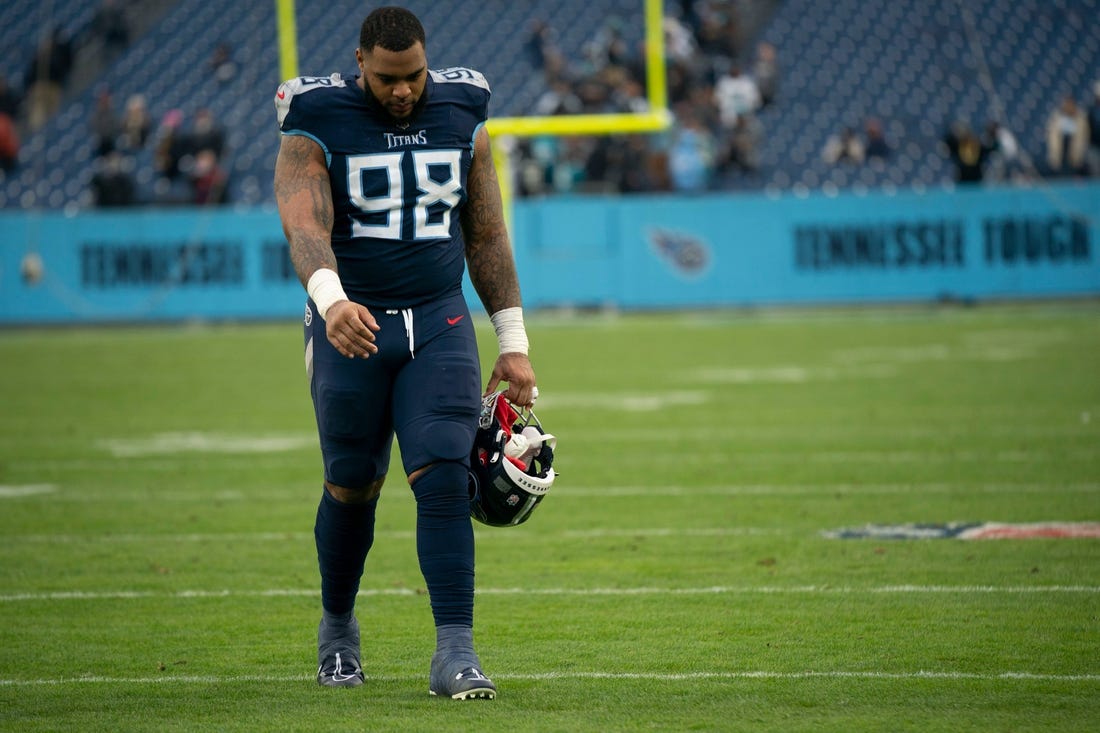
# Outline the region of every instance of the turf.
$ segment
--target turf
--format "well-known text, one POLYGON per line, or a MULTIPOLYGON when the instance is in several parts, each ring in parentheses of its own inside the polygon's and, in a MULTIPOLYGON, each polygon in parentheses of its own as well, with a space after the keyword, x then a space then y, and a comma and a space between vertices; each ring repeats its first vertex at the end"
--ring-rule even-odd
POLYGON ((514 529, 478 528, 477 640, 481 658, 501 690, 497 701, 456 703, 427 696, 427 667, 435 638, 414 550, 412 496, 397 475, 384 490, 378 530, 359 601, 367 684, 354 690, 323 690, 313 683, 318 578, 311 534, 320 470, 297 324, 0 331, 0 729, 13 731, 680 730, 825 731, 1076 731, 1100 728, 1100 539, 832 539, 828 530, 914 523, 1100 521, 1100 303, 1080 302, 989 306, 528 317, 540 387, 539 417, 559 437, 558 483, 528 524, 514 529))

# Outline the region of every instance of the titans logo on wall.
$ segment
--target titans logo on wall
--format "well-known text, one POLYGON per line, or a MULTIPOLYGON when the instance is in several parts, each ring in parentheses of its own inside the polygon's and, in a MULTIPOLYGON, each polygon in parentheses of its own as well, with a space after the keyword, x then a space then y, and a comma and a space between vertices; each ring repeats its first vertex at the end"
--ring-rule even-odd
POLYGON ((688 277, 700 277, 710 265, 710 251, 706 244, 694 235, 669 230, 653 229, 647 234, 653 251, 662 260, 672 266, 678 274, 688 277))

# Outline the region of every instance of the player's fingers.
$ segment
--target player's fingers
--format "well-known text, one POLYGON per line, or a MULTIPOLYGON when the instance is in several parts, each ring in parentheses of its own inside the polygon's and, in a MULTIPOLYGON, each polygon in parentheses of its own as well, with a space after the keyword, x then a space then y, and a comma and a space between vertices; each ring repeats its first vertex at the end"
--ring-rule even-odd
POLYGON ((363 306, 359 306, 358 312, 360 320, 370 333, 371 340, 373 340, 373 332, 379 331, 380 327, 370 310, 363 306))
POLYGON ((330 341, 341 354, 350 358, 359 357, 366 358, 373 354, 377 353, 378 348, 374 341, 374 334, 355 318, 335 320, 327 324, 326 331, 330 341))
POLYGON ((510 385, 504 396, 513 404, 528 408, 532 408, 537 397, 537 387, 521 385, 510 385))

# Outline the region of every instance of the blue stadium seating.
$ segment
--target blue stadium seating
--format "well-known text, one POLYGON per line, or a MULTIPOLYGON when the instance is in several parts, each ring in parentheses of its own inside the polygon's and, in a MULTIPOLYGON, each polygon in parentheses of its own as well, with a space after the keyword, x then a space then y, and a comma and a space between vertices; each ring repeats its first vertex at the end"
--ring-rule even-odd
MULTIPOLYGON (((954 176, 938 140, 953 120, 964 119, 977 127, 999 116, 1033 158, 1042 156, 1044 120, 1065 93, 1084 101, 1100 66, 1100 0, 833 0, 784 0, 746 49, 763 39, 777 47, 782 73, 778 99, 761 114, 766 136, 760 150, 761 175, 728 180, 729 187, 797 191, 946 185, 954 176), (886 162, 850 167, 827 164, 820 155, 827 137, 845 125, 860 126, 868 116, 881 119, 895 154, 886 162)), ((159 22, 105 69, 95 84, 69 100, 43 130, 25 140, 18 171, 0 181, 0 208, 82 209, 90 205, 89 183, 94 167, 89 121, 97 88, 108 87, 117 101, 138 93, 146 95, 154 121, 176 108, 190 121, 198 109, 208 107, 226 128, 232 202, 247 205, 272 205, 272 176, 278 140, 271 99, 279 80, 275 11, 273 2, 179 0, 159 22), (218 43, 230 42, 239 74, 222 85, 211 78, 207 64, 218 43)), ((491 112, 497 116, 526 114, 544 88, 544 79, 524 51, 533 19, 549 20, 567 57, 581 60, 585 44, 613 17, 621 18, 626 39, 635 47, 642 37, 641 0, 541 0, 536 4, 500 0, 458 1, 410 0, 404 4, 423 18, 428 34, 431 66, 468 65, 484 72, 495 89, 491 112)), ((324 3, 298 3, 299 67, 302 73, 352 72, 362 3, 337 0, 324 3)), ((0 42, 8 49, 26 48, 23 58, 7 53, 0 70, 17 80, 32 49, 24 44, 43 24, 37 1, 10 0, 0 7, 0 42)), ((86 0, 53 0, 53 14, 71 34, 86 26, 97 4, 86 0)), ((132 161, 140 186, 151 189, 153 175, 150 149, 132 161)))
POLYGON ((954 173, 938 142, 955 120, 964 120, 977 130, 990 119, 998 119, 1015 134, 1023 150, 1035 159, 1042 156, 1046 118, 1066 93, 1086 104, 1094 77, 1100 74, 1100 3, 1095 0, 986 0, 962 3, 955 0, 837 0, 824 4, 813 0, 787 0, 758 37, 777 46, 783 73, 778 103, 761 115, 768 137, 761 151, 770 187, 787 190, 800 184, 812 190, 831 182, 835 187, 928 186, 950 184, 954 173), (846 125, 859 128, 868 116, 882 120, 895 152, 886 165, 849 168, 827 164, 820 155, 827 137, 846 125))

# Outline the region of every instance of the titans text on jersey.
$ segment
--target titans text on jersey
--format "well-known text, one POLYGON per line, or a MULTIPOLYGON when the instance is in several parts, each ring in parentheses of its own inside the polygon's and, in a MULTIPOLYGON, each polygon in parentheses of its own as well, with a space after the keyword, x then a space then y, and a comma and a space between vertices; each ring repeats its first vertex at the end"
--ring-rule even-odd
POLYGON ((328 77, 299 77, 284 82, 276 92, 275 103, 281 134, 309 136, 323 148, 331 182, 334 211, 332 247, 337 259, 341 282, 349 297, 369 307, 405 308, 460 291, 465 262, 463 244, 456 208, 465 201, 467 177, 473 155, 474 135, 486 121, 490 90, 483 76, 472 69, 431 70, 422 97, 410 118, 397 121, 350 77, 335 73, 328 77))

